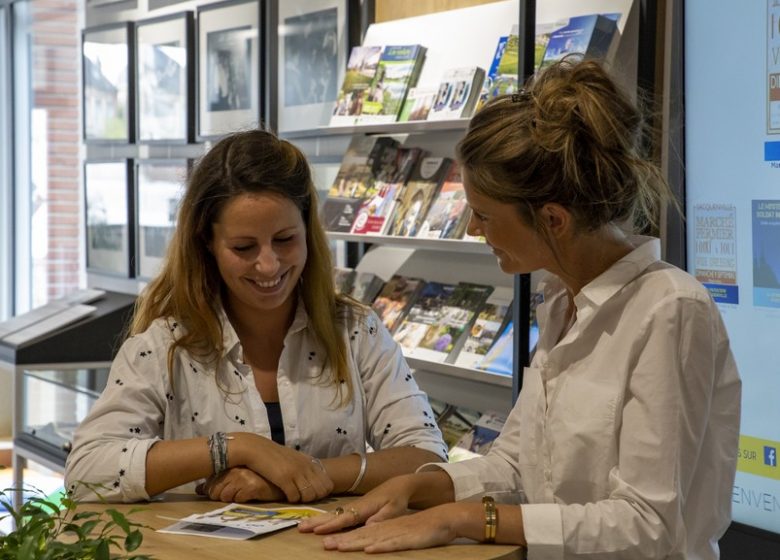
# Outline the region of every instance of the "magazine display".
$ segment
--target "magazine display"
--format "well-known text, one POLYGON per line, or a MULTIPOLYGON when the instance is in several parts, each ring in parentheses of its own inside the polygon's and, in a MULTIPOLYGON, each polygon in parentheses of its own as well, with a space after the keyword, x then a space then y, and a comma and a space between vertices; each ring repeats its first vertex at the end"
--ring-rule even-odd
POLYGON ((353 288, 356 275, 356 270, 349 268, 334 267, 333 271, 334 287, 337 294, 351 294, 353 288))
POLYGON ((409 89, 415 86, 425 58, 426 48, 421 45, 405 45, 403 46, 386 46, 383 51, 378 64, 376 72, 364 98, 358 123, 390 123, 396 121, 409 89))
MULTIPOLYGON (((513 321, 509 320, 494 343, 476 367, 494 373, 511 376, 513 372, 514 350, 514 342, 513 321)), ((539 336, 539 330, 536 318, 536 309, 543 300, 543 295, 539 293, 532 293, 530 301, 529 334, 529 353, 533 355, 539 336)))
POLYGON ((412 87, 409 91, 398 119, 399 122, 416 121, 423 121, 427 119, 436 97, 438 90, 434 88, 426 88, 412 87))
POLYGON ((421 226, 430 206, 438 191, 450 167, 452 160, 448 158, 436 157, 427 157, 419 160, 406 186, 400 191, 398 203, 387 231, 387 235, 404 236, 415 236, 421 226))
POLYGON ((593 14, 570 18, 568 24, 551 33, 541 64, 542 69, 551 64, 570 54, 580 54, 588 58, 605 59, 613 40, 617 34, 617 21, 619 14, 611 14, 605 15, 593 14))
POLYGON ((422 290, 396 332, 393 337, 402 347, 406 356, 414 356, 414 351, 419 345, 428 330, 440 323, 442 314, 445 308, 445 304, 451 297, 456 285, 445 284, 434 282, 428 282, 422 290))
POLYGON ((507 417, 500 413, 491 411, 483 413, 477 421, 460 439, 457 443, 450 451, 450 462, 455 462, 466 459, 486 455, 490 449, 506 423, 507 417))
POLYGON ((494 55, 483 82, 479 97, 476 104, 474 112, 477 112, 489 99, 493 97, 490 93, 498 73, 499 65, 508 41, 509 36, 501 36, 498 40, 494 55))
POLYGON ((462 348, 456 358, 455 364, 463 367, 476 368, 494 342, 503 325, 508 321, 508 315, 511 311, 511 305, 513 298, 513 289, 504 287, 497 287, 487 300, 484 306, 479 312, 476 319, 462 348))
MULTIPOLYGON (((519 26, 514 25, 508 36, 499 38, 495 55, 485 79, 481 94, 477 104, 477 111, 488 101, 500 95, 515 93, 518 89, 518 60, 519 26)), ((540 68, 548 43, 553 32, 561 27, 565 22, 555 21, 557 22, 537 22, 535 28, 535 42, 534 63, 536 71, 540 68)))
POLYGON ((502 375, 511 376, 513 373, 514 351, 513 346, 514 332, 513 321, 510 320, 492 346, 484 356, 476 368, 502 375))
POLYGON ((449 449, 453 449, 457 443, 472 427, 476 423, 480 416, 479 412, 469 409, 448 404, 439 418, 437 418, 437 422, 442 433, 443 439, 449 449))
POLYGON ((462 180, 460 168, 457 162, 453 162, 438 194, 431 206, 417 236, 422 238, 445 239, 460 239, 464 235, 470 216, 462 180))
POLYGON ((322 206, 322 218, 327 231, 350 232, 359 209, 370 187, 373 187, 376 177, 380 175, 388 160, 392 161, 398 148, 398 141, 387 137, 356 135, 352 139, 343 159, 337 175, 322 206))
POLYGON ((194 514, 184 518, 169 526, 158 530, 161 533, 167 533, 193 535, 235 540, 245 540, 256 536, 273 532, 296 525, 303 519, 323 514, 325 510, 309 507, 296 507, 288 506, 276 508, 270 508, 246 504, 234 504, 236 503, 201 514, 194 514))
POLYGON ((382 278, 371 272, 360 271, 356 273, 351 294, 352 297, 369 306, 376 298, 384 286, 384 282, 382 278))
POLYGON ((352 234, 383 235, 388 228, 393 211, 396 205, 398 194, 408 180, 416 164, 423 152, 420 148, 397 149, 394 160, 389 164, 387 170, 376 179, 366 192, 365 198, 359 209, 351 230, 352 234))
POLYGON ((380 293, 374 301, 372 307, 389 331, 393 333, 401 323, 426 283, 421 279, 405 277, 400 275, 394 275, 385 285, 380 293))
POLYGON ((445 402, 430 396, 429 395, 428 400, 435 417, 436 421, 439 422, 450 405, 445 402))
POLYGON ((441 312, 439 321, 428 329, 415 352, 416 357, 432 361, 441 362, 454 357, 460 345, 462 336, 467 332, 476 316, 477 311, 482 307, 492 291, 494 287, 467 283, 459 283, 446 302, 441 312))
POLYGON ((488 97, 491 99, 502 95, 515 93, 518 88, 518 63, 519 25, 513 25, 510 33, 507 38, 507 42, 500 59, 497 70, 492 82, 488 97))
POLYGON ((478 99, 485 76, 485 70, 479 67, 450 68, 443 76, 427 120, 441 120, 465 118, 470 116, 478 99))
POLYGON ((361 112, 365 93, 374 78, 382 51, 382 46, 356 46, 352 48, 348 62, 344 81, 338 94, 329 125, 353 125, 361 112))
POLYGON ((537 71, 541 66, 548 43, 553 32, 562 27, 567 23, 567 19, 562 21, 548 22, 547 23, 537 22, 535 29, 534 67, 537 71))

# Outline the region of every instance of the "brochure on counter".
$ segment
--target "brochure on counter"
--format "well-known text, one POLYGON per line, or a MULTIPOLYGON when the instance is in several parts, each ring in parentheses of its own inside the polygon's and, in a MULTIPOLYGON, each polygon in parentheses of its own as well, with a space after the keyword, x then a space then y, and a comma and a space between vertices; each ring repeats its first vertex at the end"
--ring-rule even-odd
POLYGON ((167 527, 157 530, 164 533, 194 535, 236 540, 244 540, 297 525, 301 519, 312 517, 325 513, 325 510, 309 507, 285 507, 273 508, 244 504, 232 504, 208 512, 188 516, 167 527))

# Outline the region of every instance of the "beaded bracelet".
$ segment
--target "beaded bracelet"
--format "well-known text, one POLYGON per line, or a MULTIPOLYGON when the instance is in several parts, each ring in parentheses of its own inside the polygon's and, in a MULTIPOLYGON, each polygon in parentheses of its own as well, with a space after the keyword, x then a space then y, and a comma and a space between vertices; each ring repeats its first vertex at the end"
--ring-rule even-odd
POLYGON ((362 481, 364 477, 366 471, 367 463, 367 458, 365 454, 360 454, 361 463, 358 474, 355 480, 351 486, 347 491, 347 493, 354 492, 362 481))
POLYGON ((485 538, 483 542, 487 543, 491 543, 495 542, 498 522, 498 511, 493 497, 489 496, 483 496, 482 501, 485 511, 485 538))

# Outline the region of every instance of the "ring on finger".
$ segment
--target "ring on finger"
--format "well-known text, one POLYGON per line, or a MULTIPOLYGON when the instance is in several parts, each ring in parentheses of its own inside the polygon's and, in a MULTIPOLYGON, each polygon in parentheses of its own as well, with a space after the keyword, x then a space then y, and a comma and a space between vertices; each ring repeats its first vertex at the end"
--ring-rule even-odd
POLYGON ((344 511, 343 507, 339 506, 335 508, 335 509, 333 512, 335 516, 339 516, 343 514, 344 512, 344 511))
POLYGON ((353 515, 354 519, 354 524, 359 524, 360 522, 360 515, 357 510, 353 507, 351 507, 347 510, 353 515))

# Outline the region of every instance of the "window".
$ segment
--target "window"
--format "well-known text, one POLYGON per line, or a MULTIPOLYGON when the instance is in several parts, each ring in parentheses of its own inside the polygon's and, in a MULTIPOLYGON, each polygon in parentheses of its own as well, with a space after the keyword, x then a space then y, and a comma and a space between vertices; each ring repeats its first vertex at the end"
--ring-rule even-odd
POLYGON ((10 53, 8 7, 0 5, 0 322, 10 317, 12 313, 12 296, 13 284, 12 280, 13 244, 13 200, 10 162, 12 161, 11 140, 11 131, 9 119, 11 112, 10 83, 10 53))
POLYGON ((79 148, 80 79, 80 27, 82 3, 74 1, 37 0, 12 3, 14 38, 13 44, 14 146, 15 248, 15 312, 20 313, 41 305, 85 285, 84 250, 82 241, 79 148))

